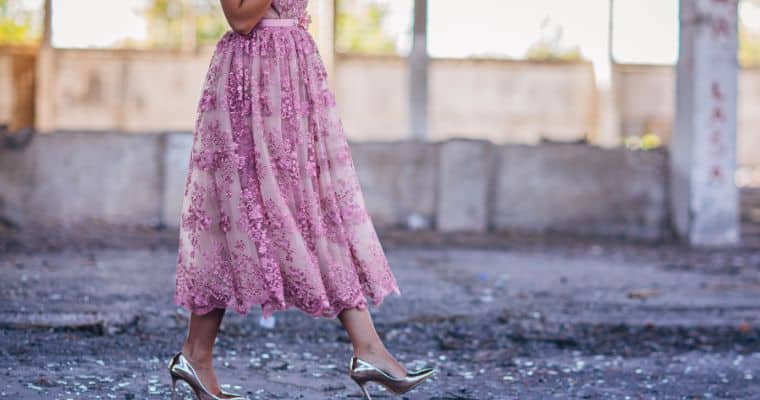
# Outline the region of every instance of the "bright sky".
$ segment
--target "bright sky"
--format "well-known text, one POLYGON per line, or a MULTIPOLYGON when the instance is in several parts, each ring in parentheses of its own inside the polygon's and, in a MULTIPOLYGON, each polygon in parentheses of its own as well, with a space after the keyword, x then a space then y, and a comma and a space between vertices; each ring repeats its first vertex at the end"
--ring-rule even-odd
MULTIPOLYGON (((593 61, 600 81, 609 81, 609 26, 610 0, 469 0, 464 7, 461 0, 435 0, 429 2, 429 52, 434 57, 498 56, 513 58, 523 58, 526 52, 539 38, 550 37, 560 30, 561 36, 560 46, 564 48, 579 48, 584 57, 593 61)), ((677 0, 615 0, 614 56, 617 60, 635 63, 674 63, 677 56, 677 0)), ((398 33, 400 47, 406 52, 409 45, 405 31, 411 22, 409 17, 411 1, 386 0, 374 0, 388 4, 392 10, 388 28, 403 27, 398 33)))
MULTIPOLYGON (((430 0, 429 5, 429 52, 434 57, 500 56, 520 59, 536 40, 561 28, 563 48, 579 47, 586 58, 594 62, 601 81, 608 79, 608 34, 609 0, 468 0, 430 0)), ((53 0, 53 44, 57 47, 107 47, 125 39, 144 40, 147 34, 145 20, 135 12, 147 0, 53 0)), ((631 63, 672 64, 677 58, 678 13, 677 0, 615 0, 613 40, 613 56, 617 61, 631 63)), ((397 37, 401 51, 407 51, 410 43, 409 32, 413 0, 364 0, 384 3, 390 7, 390 14, 386 21, 386 29, 397 37)), ((743 2, 741 6, 742 17, 751 25, 760 26, 760 5, 743 2)), ((42 0, 20 0, 30 6, 41 5, 42 0)))
POLYGON ((553 27, 562 26, 563 32, 563 43, 568 46, 580 46, 592 54, 595 47, 606 47, 607 20, 609 13, 609 0, 530 0, 470 0, 464 8, 464 2, 456 0, 435 0, 430 2, 429 19, 431 35, 429 46, 432 55, 457 57, 467 54, 501 54, 516 58, 522 57, 533 42, 542 37, 542 23, 553 27))
POLYGON ((632 63, 674 64, 678 57, 678 1, 646 0, 616 0, 613 18, 615 22, 613 29, 613 56, 617 62, 632 63))
POLYGON ((53 10, 52 24, 53 28, 52 42, 54 47, 107 47, 125 39, 145 40, 147 33, 146 21, 136 11, 145 4, 145 0, 53 0, 52 4, 53 10))

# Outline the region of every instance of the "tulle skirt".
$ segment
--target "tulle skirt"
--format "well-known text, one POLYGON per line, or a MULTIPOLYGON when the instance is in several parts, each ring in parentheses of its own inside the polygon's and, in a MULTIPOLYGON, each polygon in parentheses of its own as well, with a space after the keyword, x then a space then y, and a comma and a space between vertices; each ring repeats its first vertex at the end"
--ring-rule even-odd
POLYGON ((304 28, 297 27, 257 27, 247 36, 228 31, 218 43, 207 73, 199 105, 181 215, 174 302, 197 314, 204 314, 215 308, 232 308, 241 314, 247 313, 252 305, 261 305, 263 314, 268 316, 275 311, 295 307, 312 316, 334 318, 342 309, 379 305, 387 294, 400 292, 366 208, 347 140, 336 107, 334 96, 327 84, 327 74, 313 38, 304 28))

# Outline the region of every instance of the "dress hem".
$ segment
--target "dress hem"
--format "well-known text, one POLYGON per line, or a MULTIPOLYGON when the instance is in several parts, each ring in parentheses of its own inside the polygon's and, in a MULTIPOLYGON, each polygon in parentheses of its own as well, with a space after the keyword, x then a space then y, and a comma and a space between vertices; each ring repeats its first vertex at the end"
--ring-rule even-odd
MULTIPOLYGON (((333 310, 328 307, 324 307, 312 312, 307 311, 294 303, 286 302, 284 305, 271 307, 265 310, 264 303, 251 302, 239 307, 235 305, 234 299, 227 302, 213 302, 209 305, 201 307, 192 306, 187 300, 174 297, 174 304, 179 306, 192 313, 198 315, 204 315, 215 309, 231 309, 239 315, 245 316, 249 314, 253 306, 260 306, 263 317, 268 317, 276 312, 296 309, 310 316, 319 318, 334 319, 344 310, 354 308, 364 309, 368 308, 368 297, 363 293, 353 300, 344 304, 333 310)), ((396 285, 382 290, 379 295, 369 299, 373 308, 375 309, 379 308, 387 296, 392 293, 401 296, 400 289, 396 285)))

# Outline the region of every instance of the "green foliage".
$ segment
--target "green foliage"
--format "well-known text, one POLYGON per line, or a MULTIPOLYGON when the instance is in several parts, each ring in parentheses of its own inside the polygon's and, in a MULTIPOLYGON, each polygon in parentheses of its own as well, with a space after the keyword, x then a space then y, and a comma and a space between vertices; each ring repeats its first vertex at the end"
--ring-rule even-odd
POLYGON ((388 10, 382 4, 361 2, 357 0, 336 0, 336 34, 335 47, 337 52, 372 54, 396 54, 398 50, 394 38, 384 31, 382 25, 388 10))
POLYGON ((197 45, 214 44, 228 28, 227 24, 223 16, 218 0, 151 0, 148 5, 142 12, 148 22, 148 47, 159 48, 180 48, 185 41, 191 41, 186 35, 190 34, 195 36, 191 39, 197 45))
POLYGON ((40 37, 40 28, 33 26, 34 13, 41 10, 28 10, 12 7, 8 0, 0 0, 0 45, 9 45, 30 44, 36 42, 40 37))
MULTIPOLYGON (((760 26, 751 26, 749 22, 740 19, 739 30, 739 52, 738 56, 740 64, 745 67, 756 66, 760 66, 760 26)), ((760 0, 744 0, 753 7, 757 7, 760 8, 760 0)))
POLYGON ((740 32, 740 38, 739 61, 741 65, 745 67, 755 66, 760 66, 760 34, 751 35, 751 34, 744 32, 740 32))
POLYGON ((220 8, 218 0, 197 0, 195 13, 196 37, 196 43, 203 45, 215 43, 229 28, 220 8))
POLYGON ((181 47, 183 40, 183 15, 185 6, 184 2, 173 0, 152 0, 142 12, 143 16, 147 19, 148 27, 148 43, 145 43, 150 47, 160 47, 176 48, 181 47))
POLYGON ((551 24, 551 20, 547 18, 542 22, 541 27, 542 32, 541 36, 527 51, 525 55, 526 59, 534 61, 573 61, 582 59, 582 53, 579 47, 576 46, 567 48, 562 45, 562 41, 564 33, 561 26, 551 24))
POLYGON ((624 143, 627 148, 635 150, 654 150, 662 147, 662 140, 660 136, 655 133, 649 132, 641 135, 628 136, 624 138, 624 143))
POLYGON ((20 25, 11 20, 4 19, 0 19, 0 44, 6 45, 7 44, 22 44, 30 41, 30 30, 28 26, 20 25))
POLYGON ((583 59, 582 53, 577 46, 569 49, 564 49, 554 46, 550 43, 542 42, 538 42, 529 48, 529 49, 526 53, 525 58, 532 61, 574 61, 583 59))

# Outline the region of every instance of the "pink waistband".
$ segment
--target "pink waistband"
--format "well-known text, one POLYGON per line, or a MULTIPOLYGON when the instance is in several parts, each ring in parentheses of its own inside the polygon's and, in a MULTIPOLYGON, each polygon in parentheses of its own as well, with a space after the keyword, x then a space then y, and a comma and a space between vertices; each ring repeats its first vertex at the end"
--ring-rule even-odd
POLYGON ((264 18, 259 21, 258 25, 262 27, 289 27, 298 26, 298 19, 272 18, 264 18))

